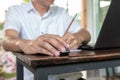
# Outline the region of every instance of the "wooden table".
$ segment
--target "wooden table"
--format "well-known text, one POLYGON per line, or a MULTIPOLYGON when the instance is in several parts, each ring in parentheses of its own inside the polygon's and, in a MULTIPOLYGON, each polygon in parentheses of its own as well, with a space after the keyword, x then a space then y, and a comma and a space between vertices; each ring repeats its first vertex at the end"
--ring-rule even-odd
POLYGON ((41 55, 26 55, 22 53, 15 53, 15 54, 17 58, 17 80, 23 80, 23 66, 27 67, 34 75, 34 80, 48 80, 48 75, 51 75, 63 73, 75 72, 84 70, 97 69, 102 68, 113 67, 120 66, 120 49, 111 49, 109 50, 98 50, 94 51, 84 50, 79 52, 71 53, 67 56, 53 57, 41 55))

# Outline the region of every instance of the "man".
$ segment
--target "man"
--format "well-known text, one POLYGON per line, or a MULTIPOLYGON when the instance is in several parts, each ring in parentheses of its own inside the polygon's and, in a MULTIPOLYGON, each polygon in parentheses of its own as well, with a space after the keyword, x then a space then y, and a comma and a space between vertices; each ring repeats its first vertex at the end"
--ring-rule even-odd
POLYGON ((76 49, 80 44, 87 43, 90 41, 90 35, 86 30, 82 28, 74 21, 69 30, 63 37, 63 35, 69 24, 71 20, 71 17, 70 17, 65 9, 55 6, 51 6, 54 2, 54 0, 31 0, 31 2, 26 4, 13 6, 9 8, 7 14, 6 18, 6 22, 4 26, 5 31, 5 35, 3 39, 3 46, 5 50, 21 52, 23 52, 26 54, 43 54, 56 57, 60 55, 59 51, 60 52, 65 52, 66 50, 66 48, 71 49, 76 49))

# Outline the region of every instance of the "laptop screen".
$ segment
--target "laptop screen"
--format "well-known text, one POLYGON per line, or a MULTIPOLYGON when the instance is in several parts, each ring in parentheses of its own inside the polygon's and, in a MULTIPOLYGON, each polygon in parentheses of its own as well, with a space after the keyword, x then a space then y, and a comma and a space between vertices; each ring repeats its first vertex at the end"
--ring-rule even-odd
POLYGON ((97 39, 95 46, 96 49, 102 48, 106 48, 104 49, 109 48, 120 48, 120 35, 119 37, 120 33, 120 0, 111 0, 111 3, 109 7, 106 15, 103 21, 103 23, 97 39))
MULTIPOLYGON (((103 24, 105 18, 110 6, 111 2, 111 0, 100 0, 98 10, 98 18, 97 16, 98 22, 97 21, 98 25, 97 29, 100 30, 103 24)), ((99 34, 99 31, 98 32, 99 34)))

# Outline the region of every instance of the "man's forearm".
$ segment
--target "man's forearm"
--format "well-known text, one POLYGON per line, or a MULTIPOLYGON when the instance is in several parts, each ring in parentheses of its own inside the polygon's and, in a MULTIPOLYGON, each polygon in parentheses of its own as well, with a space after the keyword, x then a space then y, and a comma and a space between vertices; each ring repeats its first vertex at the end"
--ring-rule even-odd
POLYGON ((8 51, 15 51, 22 52, 22 51, 19 46, 20 43, 24 44, 25 42, 26 41, 28 40, 25 40, 19 38, 9 37, 4 37, 2 44, 3 48, 8 51))
POLYGON ((91 39, 91 37, 88 31, 83 28, 84 29, 79 30, 78 34, 77 32, 78 36, 78 37, 83 39, 82 44, 87 44, 91 39))

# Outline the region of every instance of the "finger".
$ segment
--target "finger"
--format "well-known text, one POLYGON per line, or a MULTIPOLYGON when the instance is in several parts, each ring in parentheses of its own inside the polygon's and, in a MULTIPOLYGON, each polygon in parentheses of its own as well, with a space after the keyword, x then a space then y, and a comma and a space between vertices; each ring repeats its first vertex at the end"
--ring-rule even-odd
POLYGON ((40 47, 38 43, 35 43, 35 44, 30 47, 32 47, 32 51, 35 53, 42 53, 47 55, 54 56, 51 52, 41 47, 40 47))
POLYGON ((57 40, 53 38, 49 39, 48 43, 49 43, 59 51, 64 52, 66 51, 66 47, 57 40))
POLYGON ((66 42, 70 45, 72 43, 74 43, 72 42, 76 39, 67 39, 66 42))
POLYGON ((77 49, 78 47, 77 41, 75 40, 73 40, 70 44, 70 49, 77 49))
POLYGON ((39 37, 38 39, 40 43, 41 41, 42 39, 42 42, 47 42, 48 43, 58 50, 62 52, 66 51, 66 47, 68 47, 68 45, 65 46, 65 44, 67 44, 62 38, 61 36, 61 39, 59 35, 59 37, 55 35, 49 34, 45 34, 47 35, 43 35, 41 40, 40 39, 39 37))
POLYGON ((47 42, 39 42, 40 45, 38 46, 41 47, 47 50, 51 53, 56 56, 60 56, 59 55, 58 49, 57 51, 52 45, 47 42))
POLYGON ((74 34, 69 34, 71 33, 67 34, 63 37, 66 42, 70 44, 75 38, 73 35, 74 34))
MULTIPOLYGON (((42 39, 50 43, 51 45, 54 41, 51 40, 56 40, 58 42, 59 40, 59 44, 63 46, 64 47, 69 48, 69 46, 65 41, 63 38, 58 35, 48 34, 44 34, 46 35, 42 35, 42 39)), ((39 38, 38 39, 39 41, 39 38)), ((55 41, 55 43, 56 43, 56 42, 55 41)))
POLYGON ((58 41, 67 48, 69 48, 69 44, 67 44, 65 40, 61 37, 59 36, 58 36, 53 37, 57 39, 57 41, 58 41))
POLYGON ((67 38, 68 37, 72 38, 73 34, 68 32, 66 32, 68 33, 64 35, 63 38, 67 38))
POLYGON ((44 55, 54 56, 51 52, 46 49, 42 47, 39 47, 38 52, 39 53, 46 54, 44 55))

